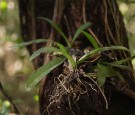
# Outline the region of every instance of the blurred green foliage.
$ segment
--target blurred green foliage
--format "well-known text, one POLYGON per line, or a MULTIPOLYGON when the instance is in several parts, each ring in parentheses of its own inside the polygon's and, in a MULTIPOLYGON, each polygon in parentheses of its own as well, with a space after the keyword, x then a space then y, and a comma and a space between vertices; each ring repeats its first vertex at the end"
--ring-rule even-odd
POLYGON ((6 0, 2 0, 0 3, 0 8, 2 11, 6 11, 7 9, 7 1, 6 0))
MULTIPOLYGON (((18 108, 23 115, 28 114, 37 114, 38 110, 38 105, 37 101, 38 101, 37 93, 37 89, 31 89, 25 88, 25 82, 30 73, 33 71, 33 67, 31 62, 29 60, 29 56, 28 52, 25 47, 19 48, 10 48, 10 46, 12 46, 23 41, 20 32, 19 13, 17 0, 0 0, 0 80, 2 83, 5 90, 8 93, 9 97, 10 95, 15 102, 15 103, 18 108)), ((11 106, 10 104, 0 92, 0 115, 8 115, 13 111, 11 106)))
POLYGON ((3 101, 1 98, 0 101, 0 114, 3 115, 9 115, 9 114, 11 111, 11 106, 9 101, 5 100, 3 101))

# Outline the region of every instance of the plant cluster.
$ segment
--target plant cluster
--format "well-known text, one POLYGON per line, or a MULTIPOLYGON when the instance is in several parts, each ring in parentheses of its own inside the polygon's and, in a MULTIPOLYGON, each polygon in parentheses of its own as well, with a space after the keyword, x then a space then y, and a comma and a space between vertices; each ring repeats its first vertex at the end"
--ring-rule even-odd
MULTIPOLYGON (((78 28, 76 32, 73 37, 72 41, 70 42, 69 43, 68 39, 59 26, 54 23, 50 20, 46 18, 40 18, 46 21, 52 25, 64 39, 66 41, 67 45, 68 46, 64 46, 60 43, 54 41, 50 41, 51 42, 53 43, 53 46, 45 47, 40 48, 31 55, 30 60, 32 60, 38 56, 42 53, 52 53, 53 55, 57 55, 57 58, 52 60, 48 63, 44 65, 35 71, 28 79, 26 86, 29 87, 35 86, 40 80, 52 71, 52 70, 60 65, 66 60, 69 62, 70 67, 73 71, 77 69, 80 65, 86 61, 87 61, 96 55, 97 55, 98 59, 102 54, 110 55, 106 53, 106 52, 110 50, 110 51, 115 50, 123 50, 129 52, 130 52, 126 47, 122 46, 115 46, 103 47, 99 47, 97 42, 96 41, 90 34, 85 31, 84 30, 88 28, 91 24, 90 22, 86 23, 78 28), (90 42, 93 46, 93 50, 92 50, 85 52, 83 50, 83 54, 78 60, 76 56, 71 54, 71 51, 74 50, 74 52, 78 52, 72 47, 75 41, 81 33, 82 34, 90 41, 90 42)), ((98 83, 102 85, 101 86, 104 84, 106 77, 117 76, 121 78, 123 78, 122 77, 119 72, 114 69, 113 67, 117 67, 123 69, 131 70, 132 71, 128 66, 124 65, 126 63, 130 61, 134 58, 134 56, 127 59, 120 60, 114 59, 108 61, 104 60, 103 59, 98 61, 97 64, 96 69, 97 67, 97 75, 98 83)), ((24 42, 16 45, 15 47, 20 47, 33 44, 35 43, 50 42, 46 39, 37 39, 28 42, 24 42)), ((110 56, 110 59, 115 57, 112 57, 110 56)))
POLYGON ((32 87, 36 85, 37 84, 53 70, 60 65, 63 64, 63 73, 60 73, 57 78, 56 76, 55 82, 56 86, 54 90, 53 89, 52 94, 50 98, 50 103, 46 109, 49 113, 50 108, 56 104, 58 108, 61 103, 63 98, 69 99, 68 100, 70 110, 72 108, 70 104, 73 100, 74 103, 78 101, 79 100, 81 95, 88 93, 91 88, 93 91, 101 93, 104 99, 106 104, 106 108, 108 108, 108 105, 107 100, 101 88, 104 84, 106 80, 106 78, 111 77, 117 77, 123 81, 124 81, 123 77, 119 71, 119 69, 123 69, 131 71, 133 71, 133 70, 125 64, 130 61, 134 58, 134 56, 126 59, 120 60, 117 59, 115 55, 114 58, 109 51, 113 52, 115 50, 123 50, 129 52, 131 52, 125 47, 121 46, 117 46, 99 47, 98 43, 96 41, 88 32, 84 31, 86 29, 92 24, 90 22, 86 23, 78 28, 74 35, 72 39, 73 40, 69 42, 67 37, 59 27, 59 26, 54 23, 50 20, 45 18, 41 18, 51 24, 62 37, 65 41, 67 45, 67 46, 62 45, 62 44, 55 41, 50 41, 46 39, 39 39, 24 43, 19 44, 16 46, 24 46, 29 45, 35 43, 48 42, 52 42, 52 46, 40 48, 31 55, 30 60, 32 60, 38 56, 42 53, 49 53, 53 56, 55 55, 56 58, 50 61, 46 64, 42 66, 34 72, 31 75, 28 79, 26 83, 27 88, 28 87, 32 87), (83 34, 89 41, 93 48, 92 50, 82 51, 73 48, 74 43, 80 34, 83 34), (82 55, 77 56, 76 52, 80 53, 82 55))

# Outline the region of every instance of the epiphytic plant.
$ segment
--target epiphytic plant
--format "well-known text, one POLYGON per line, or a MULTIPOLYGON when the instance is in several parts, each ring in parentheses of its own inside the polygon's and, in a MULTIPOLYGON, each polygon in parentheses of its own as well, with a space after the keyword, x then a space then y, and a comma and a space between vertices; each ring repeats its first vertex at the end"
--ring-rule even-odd
MULTIPOLYGON (((86 23, 78 28, 74 35, 72 39, 72 41, 68 41, 68 39, 66 35, 64 33, 59 26, 50 20, 46 18, 40 18, 51 24, 62 37, 65 41, 67 45, 68 46, 65 46, 60 43, 54 41, 50 41, 52 42, 52 46, 47 47, 43 47, 39 49, 32 54, 30 58, 31 61, 42 53, 52 53, 52 55, 57 55, 57 57, 41 67, 31 74, 26 83, 26 86, 29 87, 35 86, 38 82, 48 74, 55 68, 62 64, 67 59, 70 66, 70 69, 73 73, 82 63, 86 62, 84 61, 90 62, 89 59, 95 55, 96 55, 97 64, 95 67, 96 71, 97 69, 96 75, 97 81, 100 86, 101 86, 104 84, 107 77, 116 76, 122 79, 123 81, 123 79, 122 75, 113 67, 117 67, 123 69, 132 70, 132 69, 125 65, 122 64, 125 63, 133 59, 134 57, 134 56, 130 58, 122 60, 114 60, 110 62, 108 62, 102 59, 101 57, 102 53, 107 51, 110 50, 124 50, 129 52, 129 51, 126 47, 120 46, 119 46, 99 47, 96 41, 90 34, 85 31, 84 30, 88 28, 91 24, 90 22, 86 23), (73 49, 73 44, 80 34, 83 34, 90 42, 93 46, 93 50, 91 50, 85 53, 83 51, 83 55, 77 59, 78 58, 71 54, 70 50, 73 49)), ((49 42, 49 40, 45 39, 38 39, 36 40, 31 41, 27 42, 24 42, 20 44, 15 45, 17 46, 24 46, 29 45, 34 43, 49 42)), ((85 73, 85 75, 89 76, 89 77, 93 76, 93 73, 85 73)), ((95 72, 94 75, 95 77, 95 72)))

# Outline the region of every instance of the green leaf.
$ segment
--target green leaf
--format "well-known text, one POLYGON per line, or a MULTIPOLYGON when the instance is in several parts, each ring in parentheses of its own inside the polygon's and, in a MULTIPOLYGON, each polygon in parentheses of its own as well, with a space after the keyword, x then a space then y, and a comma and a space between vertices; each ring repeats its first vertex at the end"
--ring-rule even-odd
POLYGON ((53 69, 57 67, 65 61, 65 58, 63 57, 58 57, 60 58, 55 58, 57 59, 52 60, 46 64, 41 67, 33 73, 31 75, 28 79, 26 83, 26 87, 32 87, 36 85, 39 81, 45 77, 46 77, 46 75, 50 73, 53 69))
POLYGON ((103 64, 98 64, 97 67, 97 79, 100 86, 104 86, 102 85, 104 84, 107 77, 117 76, 118 77, 122 79, 123 79, 120 73, 115 70, 109 66, 101 65, 103 64))
POLYGON ((127 63, 134 59, 135 57, 135 55, 129 58, 124 59, 112 62, 113 63, 122 64, 127 63))
POLYGON ((103 46, 102 51, 113 50, 124 50, 130 52, 129 49, 125 48, 127 47, 121 46, 111 46, 109 47, 104 47, 103 46))
POLYGON ((87 59, 94 54, 102 51, 103 53, 103 51, 114 50, 124 50, 129 52, 129 51, 126 47, 120 46, 112 46, 108 47, 98 48, 93 50, 88 53, 87 53, 80 58, 77 63, 77 65, 83 62, 87 59))
POLYGON ((92 23, 88 22, 79 27, 73 37, 72 44, 72 46, 78 36, 81 35, 79 34, 83 32, 82 31, 89 27, 91 24, 92 23))
POLYGON ((95 39, 88 33, 84 31, 82 31, 82 32, 90 42, 93 46, 95 49, 99 48, 99 47, 95 39))
POLYGON ((30 61, 37 57, 38 56, 42 53, 51 53, 57 51, 58 51, 60 50, 54 47, 44 47, 42 48, 41 48, 36 51, 31 55, 30 60, 30 61))
POLYGON ((46 39, 36 39, 31 41, 30 41, 17 44, 13 46, 11 46, 11 48, 20 47, 27 46, 28 45, 40 43, 47 42, 49 41, 46 39))
POLYGON ((57 31, 58 31, 60 35, 64 38, 68 46, 68 47, 72 47, 71 46, 68 40, 68 39, 59 26, 49 19, 41 17, 39 19, 45 20, 46 21, 52 25, 56 30, 57 31))
POLYGON ((59 43, 56 43, 56 44, 60 49, 61 53, 68 59, 71 64, 74 69, 76 65, 76 63, 72 57, 67 50, 66 47, 59 43))
POLYGON ((124 70, 128 70, 133 72, 134 70, 132 68, 125 65, 123 65, 113 62, 102 62, 103 64, 110 65, 111 66, 120 68, 124 70))

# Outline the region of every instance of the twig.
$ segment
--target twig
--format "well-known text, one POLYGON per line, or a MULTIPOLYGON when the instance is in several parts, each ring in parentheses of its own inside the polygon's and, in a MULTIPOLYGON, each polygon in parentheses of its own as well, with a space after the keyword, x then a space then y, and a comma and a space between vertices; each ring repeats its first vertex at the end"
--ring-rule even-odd
POLYGON ((15 113, 19 115, 20 113, 16 106, 12 100, 11 97, 8 96, 1 83, 0 81, 0 90, 4 96, 11 104, 13 108, 15 113))

